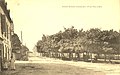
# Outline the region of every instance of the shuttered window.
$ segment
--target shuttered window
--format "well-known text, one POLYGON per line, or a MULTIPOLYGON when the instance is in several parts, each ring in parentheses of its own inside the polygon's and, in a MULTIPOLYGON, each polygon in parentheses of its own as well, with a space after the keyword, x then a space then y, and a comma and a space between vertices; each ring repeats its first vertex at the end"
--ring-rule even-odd
POLYGON ((2 35, 4 32, 6 37, 7 28, 6 23, 6 19, 5 15, 1 15, 1 25, 2 35))

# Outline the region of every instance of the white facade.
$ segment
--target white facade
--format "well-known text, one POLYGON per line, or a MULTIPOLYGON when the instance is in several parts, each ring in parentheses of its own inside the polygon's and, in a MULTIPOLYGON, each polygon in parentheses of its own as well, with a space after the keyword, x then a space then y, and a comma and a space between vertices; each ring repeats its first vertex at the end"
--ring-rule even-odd
POLYGON ((13 23, 11 19, 9 14, 11 14, 9 12, 11 11, 7 10, 7 5, 4 0, 0 0, 0 51, 1 61, 3 62, 0 62, 1 63, 3 63, 4 58, 5 58, 6 56, 7 60, 11 60, 10 59, 12 53, 11 42, 11 35, 14 33, 12 33, 14 28, 13 27, 13 23))

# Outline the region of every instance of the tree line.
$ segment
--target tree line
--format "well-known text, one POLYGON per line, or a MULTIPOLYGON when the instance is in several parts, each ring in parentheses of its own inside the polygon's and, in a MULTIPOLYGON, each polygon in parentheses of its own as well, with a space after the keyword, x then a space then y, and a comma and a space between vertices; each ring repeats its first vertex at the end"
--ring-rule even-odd
POLYGON ((92 28, 88 30, 84 31, 83 29, 78 30, 74 28, 74 26, 70 27, 72 28, 64 28, 64 31, 59 31, 58 33, 51 35, 45 35, 43 34, 42 38, 43 39, 38 41, 36 46, 39 53, 42 53, 43 56, 53 57, 56 58, 60 58, 65 59, 66 56, 68 56, 68 59, 71 60, 73 59, 80 60, 88 61, 90 59, 92 60, 93 57, 92 57, 94 53, 94 57, 97 61, 98 57, 100 59, 104 59, 105 62, 107 58, 108 59, 119 59, 120 49, 120 32, 114 31, 113 29, 109 30, 102 30, 98 28, 92 28), (82 57, 81 59, 81 55, 82 53, 82 57))

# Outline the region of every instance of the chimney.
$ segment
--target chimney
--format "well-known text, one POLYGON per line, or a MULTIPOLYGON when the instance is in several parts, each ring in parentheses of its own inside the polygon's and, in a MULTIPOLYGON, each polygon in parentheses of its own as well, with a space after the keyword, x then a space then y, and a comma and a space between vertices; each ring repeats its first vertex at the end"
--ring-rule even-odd
POLYGON ((6 10, 8 11, 8 15, 10 15, 10 10, 6 10))
POLYGON ((5 2, 5 9, 7 9, 7 2, 5 2))

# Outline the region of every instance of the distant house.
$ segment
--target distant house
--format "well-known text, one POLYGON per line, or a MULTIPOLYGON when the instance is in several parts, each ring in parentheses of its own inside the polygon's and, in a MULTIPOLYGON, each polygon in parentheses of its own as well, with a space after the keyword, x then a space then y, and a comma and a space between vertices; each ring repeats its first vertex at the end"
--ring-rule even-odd
POLYGON ((22 47, 20 51, 21 55, 21 59, 19 60, 24 60, 24 61, 28 60, 28 52, 29 50, 26 46, 22 45, 22 47))
POLYGON ((28 51, 28 57, 30 57, 34 56, 33 52, 32 51, 28 51))
POLYGON ((27 61, 28 59, 28 54, 29 50, 26 46, 22 45, 20 49, 19 48, 15 50, 14 50, 13 54, 14 52, 16 60, 20 60, 27 61))
POLYGON ((12 35, 11 42, 12 47, 12 51, 15 55, 16 60, 26 60, 24 61, 28 60, 28 54, 27 53, 29 50, 26 46, 22 44, 17 34, 14 33, 14 35, 12 35))
POLYGON ((14 53, 16 61, 17 59, 18 61, 21 57, 21 54, 19 46, 18 48, 17 48, 11 51, 14 53))
POLYGON ((14 31, 12 18, 11 20, 10 15, 10 10, 7 9, 7 2, 6 4, 5 0, 0 0, 0 71, 3 67, 4 62, 3 64, 4 57, 5 58, 7 58, 7 60, 11 60, 10 59, 12 53, 11 44, 11 35, 13 35, 14 31))

